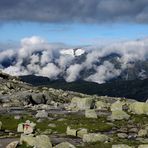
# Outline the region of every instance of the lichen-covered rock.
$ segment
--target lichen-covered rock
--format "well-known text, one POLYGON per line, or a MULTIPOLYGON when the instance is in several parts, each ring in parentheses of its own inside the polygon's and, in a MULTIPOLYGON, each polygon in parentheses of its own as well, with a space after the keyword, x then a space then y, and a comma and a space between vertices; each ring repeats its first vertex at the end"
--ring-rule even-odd
POLYGON ((122 139, 124 139, 128 137, 129 136, 125 133, 118 133, 117 136, 122 139))
POLYGON ((34 136, 30 134, 31 135, 26 135, 22 134, 20 139, 20 143, 21 145, 24 141, 28 146, 31 146, 39 148, 52 148, 52 143, 51 145, 50 138, 48 136, 44 135, 39 135, 35 137, 34 136))
POLYGON ((130 115, 129 115, 125 112, 121 110, 115 110, 117 111, 112 111, 112 113, 110 117, 107 119, 114 120, 121 120, 126 119, 127 121, 130 117, 130 115))
POLYGON ((125 106, 125 102, 122 102, 118 100, 119 101, 114 102, 116 103, 111 104, 110 108, 112 112, 113 111, 118 111, 118 110, 122 111, 123 107, 124 104, 125 106))
POLYGON ((94 109, 88 109, 86 110, 85 111, 85 117, 88 118, 97 118, 97 115, 94 109))
POLYGON ((35 139, 34 135, 30 134, 31 135, 21 134, 20 140, 20 144, 23 144, 23 142, 27 144, 29 146, 35 146, 35 139))
POLYGON ((139 145, 138 148, 148 148, 148 144, 141 144, 143 145, 139 145))
POLYGON ((148 131, 145 129, 141 129, 140 131, 139 129, 138 136, 139 137, 146 137, 148 135, 148 131))
POLYGON ((109 137, 106 135, 98 133, 88 133, 90 134, 85 134, 83 137, 83 142, 91 143, 96 142, 105 142, 109 140, 109 137))
POLYGON ((40 112, 39 110, 35 116, 37 118, 47 118, 48 117, 48 113, 44 110, 41 110, 40 112))
POLYGON ((59 144, 54 147, 55 148, 75 148, 75 146, 68 142, 63 142, 59 144))
POLYGON ((50 135, 52 132, 52 130, 50 129, 46 129, 42 134, 46 135, 50 135))
POLYGON ((44 94, 40 93, 32 93, 32 102, 35 104, 42 104, 46 103, 45 97, 44 94))
POLYGON ((110 106, 105 102, 101 101, 97 101, 96 103, 95 101, 95 106, 97 110, 103 110, 108 108, 110 106))
POLYGON ((12 142, 5 147, 7 148, 16 148, 19 143, 18 141, 14 141, 12 142))
POLYGON ((70 106, 69 105, 68 109, 73 110, 81 110, 90 109, 94 107, 94 102, 93 98, 83 98, 76 97, 72 98, 72 100, 70 106))
POLYGON ((35 141, 35 145, 34 146, 38 148, 52 148, 52 145, 50 139, 47 135, 38 135, 37 137, 36 135, 35 141))
POLYGON ((80 129, 77 131, 77 137, 83 138, 84 134, 87 134, 88 132, 88 130, 84 128, 80 129))
POLYGON ((112 148, 134 148, 125 144, 118 144, 116 145, 112 145, 112 148))
POLYGON ((66 132, 67 135, 73 136, 77 136, 77 130, 75 129, 71 129, 68 125, 66 132))
POLYGON ((131 111, 135 114, 140 114, 138 115, 143 114, 147 114, 148 116, 148 103, 139 102, 135 102, 131 104, 130 103, 129 109, 130 107, 130 111, 131 111))

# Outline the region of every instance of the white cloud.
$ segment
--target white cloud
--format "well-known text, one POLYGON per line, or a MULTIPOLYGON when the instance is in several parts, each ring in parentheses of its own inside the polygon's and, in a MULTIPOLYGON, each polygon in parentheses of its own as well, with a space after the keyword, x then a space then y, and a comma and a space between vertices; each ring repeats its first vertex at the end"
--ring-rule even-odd
MULTIPOLYGON (((52 79, 60 75, 64 77, 68 82, 74 81, 78 78, 81 78, 80 72, 85 69, 89 70, 93 68, 96 72, 88 76, 86 79, 90 81, 94 81, 99 83, 103 83, 107 80, 111 79, 120 75, 127 67, 132 66, 131 62, 137 60, 146 60, 148 56, 148 38, 138 40, 122 42, 114 43, 107 45, 103 47, 98 47, 98 49, 91 47, 89 47, 88 53, 85 60, 78 62, 78 57, 72 56, 71 55, 74 51, 73 49, 67 47, 62 44, 50 44, 45 40, 36 36, 32 36, 34 37, 26 38, 21 40, 20 47, 16 50, 8 50, 0 51, 0 68, 3 68, 4 72, 14 75, 21 75, 34 74, 39 75, 46 76, 52 79), (110 53, 115 53, 120 55, 117 60, 121 66, 120 70, 115 67, 114 64, 108 61, 104 61, 101 65, 95 63, 98 63, 106 56, 112 54, 110 53), (16 60, 12 63, 11 62, 9 67, 4 67, 2 64, 4 61, 7 62, 12 60, 16 60), (68 51, 64 49, 71 49, 68 51), (69 52, 71 54, 64 54, 69 52)), ((77 49, 75 52, 78 55, 83 53, 83 49, 77 49)))
POLYGON ((82 65, 78 64, 74 64, 76 65, 72 65, 67 69, 66 73, 67 73, 66 77, 66 81, 70 82, 75 81, 78 77, 80 73, 80 72, 83 68, 82 65))

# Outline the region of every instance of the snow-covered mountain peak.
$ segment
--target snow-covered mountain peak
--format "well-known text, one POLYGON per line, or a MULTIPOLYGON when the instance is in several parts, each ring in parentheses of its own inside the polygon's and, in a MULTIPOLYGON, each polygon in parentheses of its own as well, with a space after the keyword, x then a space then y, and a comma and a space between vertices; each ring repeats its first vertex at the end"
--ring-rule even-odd
POLYGON ((81 48, 75 48, 73 49, 64 49, 60 51, 60 54, 65 55, 69 55, 74 57, 83 55, 85 52, 85 50, 81 48))

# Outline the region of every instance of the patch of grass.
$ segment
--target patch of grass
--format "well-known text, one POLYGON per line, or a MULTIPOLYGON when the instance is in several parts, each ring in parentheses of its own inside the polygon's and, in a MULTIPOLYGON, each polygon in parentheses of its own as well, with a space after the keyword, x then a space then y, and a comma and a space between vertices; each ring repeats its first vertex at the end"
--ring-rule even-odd
POLYGON ((25 122, 27 120, 33 121, 34 123, 35 119, 34 120, 31 116, 25 115, 20 119, 19 120, 15 119, 13 115, 0 115, 0 120, 2 123, 2 130, 7 130, 16 131, 18 124, 21 123, 25 122))
POLYGON ((85 145, 83 146, 78 146, 78 148, 111 148, 112 147, 112 143, 106 143, 97 142, 93 143, 85 143, 85 145))
POLYGON ((137 123, 142 125, 147 124, 148 124, 148 115, 143 115, 145 114, 141 115, 132 115, 131 117, 134 123, 137 124, 137 123))
POLYGON ((55 124, 56 124, 56 128, 53 128, 53 130, 57 130, 57 132, 61 133, 65 133, 66 131, 67 126, 71 126, 70 127, 75 129, 82 128, 87 128, 89 132, 103 132, 110 131, 112 128, 112 126, 106 123, 104 122, 106 122, 105 118, 101 117, 103 118, 93 119, 85 118, 84 116, 72 115, 67 115, 69 116, 65 117, 65 120, 61 121, 55 120, 51 122, 55 124))

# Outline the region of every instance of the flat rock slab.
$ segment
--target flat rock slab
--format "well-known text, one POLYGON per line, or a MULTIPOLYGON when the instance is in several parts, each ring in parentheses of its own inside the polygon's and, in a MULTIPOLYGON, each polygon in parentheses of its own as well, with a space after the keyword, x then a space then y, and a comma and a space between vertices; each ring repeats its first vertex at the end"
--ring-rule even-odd
POLYGON ((77 137, 66 136, 56 135, 50 135, 50 137, 52 144, 55 144, 56 145, 64 141, 66 141, 74 145, 80 145, 82 143, 82 139, 77 137))
POLYGON ((19 138, 3 138, 5 139, 0 139, 0 148, 4 148, 10 143, 14 141, 19 141, 19 138))

